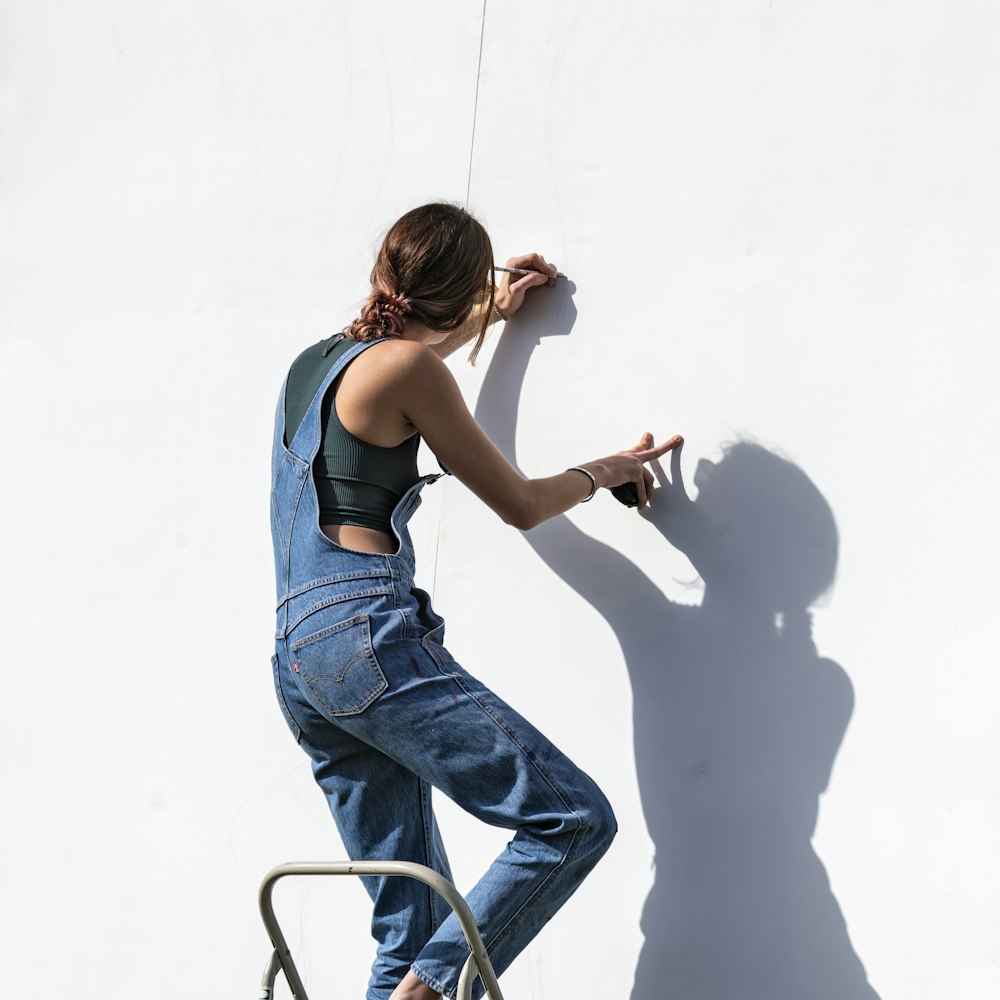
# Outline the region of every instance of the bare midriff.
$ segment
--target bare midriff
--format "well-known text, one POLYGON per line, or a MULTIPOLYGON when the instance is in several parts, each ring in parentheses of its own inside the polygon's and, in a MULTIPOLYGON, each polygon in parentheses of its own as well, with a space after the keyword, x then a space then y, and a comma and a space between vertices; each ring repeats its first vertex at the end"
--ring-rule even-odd
POLYGON ((357 551, 393 554, 397 552, 398 544, 394 536, 378 530, 354 525, 329 524, 320 526, 324 534, 332 541, 344 548, 351 549, 357 551))

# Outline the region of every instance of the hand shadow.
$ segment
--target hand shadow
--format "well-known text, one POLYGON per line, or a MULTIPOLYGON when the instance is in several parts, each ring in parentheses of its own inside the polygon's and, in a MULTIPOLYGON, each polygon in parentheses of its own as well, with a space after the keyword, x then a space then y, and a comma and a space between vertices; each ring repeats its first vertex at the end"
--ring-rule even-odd
MULTIPOLYGON (((833 513, 816 487, 796 465, 756 444, 741 442, 726 448, 718 465, 702 460, 695 475, 696 499, 686 493, 678 451, 671 455, 670 474, 656 466, 658 485, 643 517, 691 560, 706 586, 700 606, 674 605, 634 563, 559 516, 524 535, 551 568, 599 611, 615 631, 626 662, 633 693, 636 765, 644 816, 655 847, 655 878, 640 919, 645 940, 636 971, 631 1000, 730 1000, 758 996, 767 1000, 879 1000, 854 949, 823 866, 811 846, 819 802, 853 708, 853 692, 845 671, 817 654, 812 641, 808 608, 834 581, 838 545, 833 513)), ((536 302, 522 326, 520 313, 508 323, 485 378, 475 416, 512 462, 520 391, 533 347, 573 315, 563 302, 536 302)), ((617 503, 602 495, 610 516, 622 513, 617 503)))
POLYGON ((577 312, 573 297, 578 286, 569 278, 559 278, 552 287, 541 287, 529 290, 519 311, 506 322, 505 331, 512 326, 517 330, 517 340, 522 341, 526 340, 536 345, 545 337, 569 335, 576 320, 577 312))

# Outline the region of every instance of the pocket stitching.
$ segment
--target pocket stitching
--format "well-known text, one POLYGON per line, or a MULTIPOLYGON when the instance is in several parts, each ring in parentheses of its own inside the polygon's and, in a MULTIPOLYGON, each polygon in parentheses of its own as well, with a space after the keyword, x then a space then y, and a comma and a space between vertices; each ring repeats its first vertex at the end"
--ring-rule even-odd
POLYGON ((369 663, 375 684, 373 689, 359 704, 337 708, 327 703, 316 686, 320 678, 302 675, 302 679, 312 696, 330 717, 339 717, 357 715, 361 713, 388 689, 388 682, 375 655, 372 643, 368 614, 360 614, 352 618, 323 629, 292 644, 289 649, 294 653, 307 646, 353 626, 363 625, 365 634, 362 648, 341 667, 339 673, 331 676, 336 683, 342 683, 348 669, 358 661, 365 660, 369 663))
POLYGON ((324 628, 291 644, 290 649, 294 652, 305 646, 352 626, 363 622, 367 623, 369 616, 365 612, 344 621, 324 628))
MULTIPOLYGON (((386 588, 374 588, 369 590, 355 591, 345 595, 341 595, 313 604, 300 613, 296 620, 286 627, 286 634, 299 627, 307 618, 320 611, 337 604, 379 596, 391 596, 393 590, 386 588)), ((294 648, 307 640, 299 640, 294 648)))

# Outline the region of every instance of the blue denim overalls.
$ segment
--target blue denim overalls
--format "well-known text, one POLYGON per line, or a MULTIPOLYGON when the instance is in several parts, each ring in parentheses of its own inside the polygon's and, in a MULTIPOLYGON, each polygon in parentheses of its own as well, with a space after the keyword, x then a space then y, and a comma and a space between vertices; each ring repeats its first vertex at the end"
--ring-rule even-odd
MULTIPOLYGON (((278 402, 273 448, 271 514, 277 585, 276 653, 272 661, 277 697, 292 734, 312 759, 314 775, 326 797, 351 860, 407 860, 427 865, 450 878, 449 867, 431 807, 431 785, 485 822, 517 832, 467 897, 498 975, 577 887, 610 844, 616 828, 612 810, 597 786, 530 724, 456 663, 442 644, 444 624, 414 581, 414 556, 407 522, 420 503, 420 490, 439 475, 424 476, 401 498, 390 519, 400 547, 394 555, 360 552, 339 547, 321 532, 311 466, 321 439, 321 401, 341 369, 377 341, 352 345, 330 370, 287 449, 284 444, 284 386, 278 402)), ((457 920, 436 893, 414 879, 365 878, 374 906, 372 932, 378 944, 367 1000, 386 1000, 409 969, 439 993, 453 997, 467 949, 457 920)))

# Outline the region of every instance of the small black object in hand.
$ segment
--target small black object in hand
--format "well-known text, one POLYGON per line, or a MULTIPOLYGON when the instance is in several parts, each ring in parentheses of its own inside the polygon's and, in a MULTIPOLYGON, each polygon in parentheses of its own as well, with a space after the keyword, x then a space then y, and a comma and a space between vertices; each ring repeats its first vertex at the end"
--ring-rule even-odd
POLYGON ((638 494, 636 486, 634 482, 629 482, 609 489, 612 494, 619 502, 628 507, 634 507, 638 506, 638 494))

